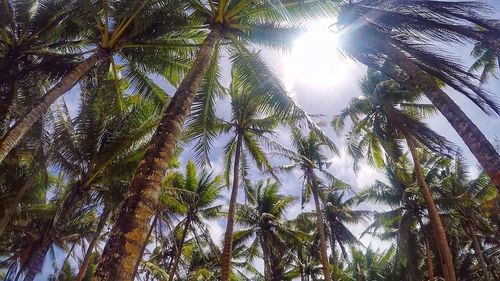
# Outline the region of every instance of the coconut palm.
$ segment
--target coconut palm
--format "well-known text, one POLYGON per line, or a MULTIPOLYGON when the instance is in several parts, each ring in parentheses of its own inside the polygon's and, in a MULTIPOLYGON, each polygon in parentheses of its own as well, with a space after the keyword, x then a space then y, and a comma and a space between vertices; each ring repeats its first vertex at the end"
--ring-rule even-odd
POLYGON ((369 247, 364 251, 352 247, 351 250, 350 260, 346 269, 345 273, 340 280, 354 280, 365 281, 371 280, 375 281, 380 280, 401 280, 394 269, 394 258, 396 257, 394 248, 390 248, 385 251, 375 250, 369 247))
POLYGON ((324 180, 317 175, 317 171, 324 176, 332 185, 340 187, 346 185, 324 169, 330 165, 327 158, 324 154, 324 149, 327 148, 337 153, 337 148, 325 143, 311 130, 307 136, 297 129, 292 128, 292 145, 297 151, 282 149, 279 153, 294 162, 281 168, 284 170, 290 171, 297 168, 301 171, 304 182, 302 197, 302 205, 310 199, 312 193, 315 207, 316 220, 320 241, 320 249, 323 273, 325 280, 331 280, 327 251, 327 247, 325 227, 325 223, 323 217, 323 209, 321 206, 320 196, 323 197, 324 180))
MULTIPOLYGON (((269 179, 264 182, 261 180, 250 186, 245 189, 246 193, 247 203, 237 206, 236 219, 237 223, 241 224, 244 228, 234 233, 235 239, 234 243, 236 247, 241 243, 260 246, 264 263, 264 280, 285 280, 286 259, 287 245, 291 239, 290 243, 300 243, 301 239, 304 235, 291 228, 286 223, 284 216, 287 208, 291 206, 295 199, 291 196, 283 195, 279 193, 279 185, 269 179)), ((247 263, 252 262, 250 255, 250 260, 244 261, 247 263)))
POLYGON ((169 281, 173 280, 179 264, 184 244, 190 229, 204 224, 204 220, 215 218, 220 215, 220 205, 214 205, 214 202, 219 199, 221 190, 223 185, 222 181, 222 177, 213 177, 210 173, 205 170, 198 174, 194 162, 187 162, 185 175, 178 173, 172 173, 167 176, 166 182, 167 194, 171 190, 175 195, 172 196, 178 201, 185 206, 184 217, 177 228, 182 231, 178 243, 175 247, 175 257, 168 276, 169 281))
POLYGON ((471 42, 488 41, 498 47, 499 37, 498 20, 486 18, 488 7, 480 2, 455 2, 451 4, 447 1, 420 1, 410 0, 386 2, 373 0, 359 0, 346 3, 338 18, 338 25, 342 30, 339 43, 344 52, 366 65, 382 71, 406 87, 419 89, 431 101, 457 132, 495 184, 500 188, 500 156, 479 129, 444 91, 434 77, 467 97, 486 112, 499 114, 500 109, 493 99, 474 82, 478 80, 452 57, 438 48, 435 42, 471 42))
MULTIPOLYGON (((207 73, 211 65, 217 64, 221 42, 227 43, 231 46, 232 63, 241 65, 246 81, 252 85, 255 92, 269 99, 276 108, 281 108, 283 112, 289 113, 293 104, 281 84, 261 60, 252 55, 248 48, 250 42, 271 47, 281 47, 289 45, 291 34, 296 33, 297 28, 288 26, 294 20, 309 19, 318 15, 327 15, 333 13, 336 4, 323 1, 289 1, 265 2, 244 1, 240 2, 221 0, 217 1, 188 1, 188 5, 197 27, 208 32, 191 67, 177 89, 160 125, 154 135, 152 141, 131 185, 126 202, 116 224, 111 237, 107 244, 99 267, 96 273, 96 280, 132 279, 129 263, 139 260, 140 252, 152 215, 145 202, 156 205, 162 178, 166 171, 168 163, 174 152, 185 120, 189 113, 196 94, 205 77, 217 77, 216 72, 207 73), (132 231, 141 235, 129 235, 132 231)), ((227 281, 229 277, 229 266, 223 268, 221 280, 227 281)), ((204 97, 206 101, 213 101, 215 96, 210 94, 204 97)), ((229 260, 227 254, 222 257, 224 261, 229 260)), ((206 117, 210 111, 201 111, 206 117)), ((304 116, 303 112, 299 110, 299 114, 304 116)), ((209 85, 215 85, 214 80, 209 85)))
MULTIPOLYGON (((190 49, 185 47, 195 43, 198 33, 180 32, 179 24, 185 24, 181 1, 173 0, 138 1, 132 0, 127 2, 119 1, 89 3, 77 0, 72 2, 62 1, 48 1, 48 5, 42 5, 40 17, 49 19, 47 23, 34 21, 30 23, 35 31, 39 29, 44 32, 34 32, 28 40, 29 48, 29 40, 37 42, 42 40, 44 36, 56 36, 56 43, 42 41, 35 54, 53 54, 63 57, 68 49, 84 50, 90 56, 83 56, 81 52, 75 54, 69 53, 68 57, 80 59, 71 70, 58 71, 64 74, 36 103, 9 128, 0 141, 0 163, 24 136, 35 122, 43 117, 53 103, 93 69, 97 67, 112 71, 117 78, 120 68, 136 90, 155 101, 160 109, 164 106, 166 97, 153 80, 147 76, 150 72, 160 74, 174 84, 187 68, 190 49), (60 34, 68 35, 68 44, 59 44, 60 34), (53 26, 61 26, 67 29, 53 30, 53 26), (47 28, 54 34, 43 34, 47 28), (124 66, 118 65, 125 62, 124 66)), ((15 5, 9 1, 4 1, 13 15, 31 13, 31 5, 15 5)), ((22 52, 18 57, 16 52, 13 56, 17 59, 23 59, 22 52)))
POLYGON ((496 51, 485 43, 483 42, 477 42, 474 47, 471 54, 475 60, 468 71, 472 71, 470 72, 480 71, 480 75, 479 80, 482 83, 486 83, 491 76, 497 78, 497 73, 500 67, 500 50, 496 51))
POLYGON ((359 245, 360 243, 357 237, 350 231, 346 225, 346 223, 355 224, 363 222, 370 212, 362 210, 354 210, 353 208, 358 202, 355 196, 345 200, 344 201, 345 191, 339 193, 334 186, 326 195, 323 201, 325 222, 328 230, 327 233, 330 239, 330 246, 332 259, 332 263, 336 266, 338 266, 338 257, 336 249, 337 243, 340 248, 345 259, 347 259, 347 254, 346 247, 349 246, 359 245))
POLYGON ((343 129, 345 121, 349 116, 353 123, 353 127, 349 134, 349 149, 355 158, 363 158, 366 153, 369 162, 380 167, 384 164, 383 150, 393 159, 398 160, 402 154, 399 140, 405 140, 413 160, 414 168, 420 190, 424 198, 433 228, 436 235, 440 254, 442 259, 446 266, 446 280, 455 280, 454 267, 444 228, 427 183, 421 165, 417 147, 422 147, 439 152, 454 149, 444 138, 433 131, 422 121, 424 114, 432 113, 435 108, 431 105, 418 103, 419 93, 404 88, 393 80, 387 79, 383 74, 369 70, 366 78, 362 80, 361 85, 363 96, 352 100, 348 107, 331 122, 338 132, 343 129))

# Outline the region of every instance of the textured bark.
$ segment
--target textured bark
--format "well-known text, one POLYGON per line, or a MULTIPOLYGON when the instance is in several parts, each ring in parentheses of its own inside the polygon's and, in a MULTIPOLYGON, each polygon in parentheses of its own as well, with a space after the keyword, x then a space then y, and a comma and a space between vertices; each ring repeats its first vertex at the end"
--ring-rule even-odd
POLYGON ((270 253, 269 248, 264 238, 262 233, 261 233, 259 234, 258 234, 262 250, 263 255, 264 267, 264 280, 266 281, 270 281, 272 280, 271 275, 271 270, 270 253))
POLYGON ((483 252, 481 248, 481 245, 476 235, 473 227, 469 225, 467 225, 467 232, 468 232, 470 237, 471 237, 472 242, 475 253, 483 272, 483 277, 485 281, 492 281, 492 279, 489 272, 487 264, 484 257, 483 252))
POLYGON ((320 205, 318 192, 317 188, 318 188, 316 183, 313 183, 312 190, 315 205, 317 220, 318 229, 320 238, 320 249, 322 265, 322 269, 324 274, 324 281, 331 281, 331 277, 329 269, 328 257, 327 252, 326 238, 323 219, 322 216, 322 211, 320 205))
POLYGON ((234 219, 235 210, 238 190, 239 186, 240 162, 240 156, 242 148, 242 133, 238 131, 237 143, 236 147, 234 165, 233 182, 229 205, 229 208, 227 216, 227 223, 226 230, 224 238, 224 242, 223 251, 221 255, 221 281, 228 281, 230 276, 231 268, 232 244, 233 237, 234 219))
POLYGON ((426 255, 427 269, 428 273, 428 277, 429 281, 434 281, 435 278, 434 277, 433 265, 432 256, 432 252, 430 247, 428 238, 425 238, 426 255))
MULTIPOLYGON (((330 239, 330 246, 331 250, 332 262, 335 268, 337 268, 338 262, 337 254, 336 252, 334 231, 333 226, 330 226, 330 234, 331 232, 330 239)), ((332 280, 335 281, 338 279, 337 273, 335 271, 332 277, 332 280)))
POLYGON ((52 239, 48 239, 50 238, 45 236, 39 247, 37 248, 24 268, 25 275, 23 281, 33 281, 36 275, 41 271, 46 255, 50 248, 52 244, 52 239))
POLYGON ((105 207, 98 223, 96 230, 96 232, 90 243, 86 252, 78 273, 75 279, 75 281, 81 281, 85 276, 88 266, 90 262, 90 259, 94 251, 94 249, 98 242, 101 236, 102 231, 110 214, 110 209, 105 207))
POLYGON ((221 38, 221 31, 213 28, 202 45, 192 67, 183 80, 176 91, 151 141, 143 159, 140 163, 128 191, 119 216, 114 226, 110 237, 103 252, 101 260, 94 276, 94 280, 132 280, 135 266, 141 255, 154 211, 158 205, 158 198, 168 165, 174 154, 185 120, 189 113, 195 95, 209 67, 216 42, 221 38))
POLYGON ((459 135, 496 186, 500 191, 500 156, 493 146, 479 129, 466 115, 460 108, 436 83, 431 77, 411 61, 402 53, 393 47, 387 45, 386 52, 391 59, 408 74, 413 85, 419 88, 448 121, 459 135))
POLYGON ((185 240, 190 225, 191 219, 189 215, 186 219, 185 226, 182 233, 178 248, 177 247, 175 258, 171 269, 169 274, 168 281, 172 281, 177 270, 178 265, 182 254, 182 251, 185 240))
POLYGON ((0 236, 2 235, 5 229, 9 223, 12 217, 16 212, 17 207, 30 187, 33 185, 34 181, 34 176, 29 176, 29 177, 23 185, 17 192, 14 198, 9 203, 10 205, 6 208, 4 213, 1 219, 0 220, 0 236))
POLYGON ((406 140, 411 153, 414 165, 414 169, 417 176, 417 181, 419 185, 420 191, 422 193, 427 209, 432 227, 436 237, 436 242, 443 265, 445 281, 456 281, 455 272, 453 262, 453 260, 444 228, 440 217, 431 194, 424 177, 415 145, 412 139, 406 134, 406 140))
POLYGON ((7 132, 0 141, 0 161, 1 163, 8 154, 19 142, 29 130, 36 121, 43 117, 53 103, 60 97, 69 90, 87 73, 97 64, 99 60, 103 58, 106 54, 105 50, 101 49, 77 65, 73 70, 68 73, 53 87, 44 95, 41 98, 39 102, 34 105, 32 109, 14 124, 7 132))

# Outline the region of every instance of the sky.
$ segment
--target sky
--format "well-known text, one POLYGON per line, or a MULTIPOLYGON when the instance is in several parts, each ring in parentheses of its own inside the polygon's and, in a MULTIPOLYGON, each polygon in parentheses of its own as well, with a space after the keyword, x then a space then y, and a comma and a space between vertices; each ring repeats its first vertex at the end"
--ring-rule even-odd
MULTIPOLYGON (((311 114, 319 114, 323 116, 317 120, 326 124, 347 105, 352 98, 360 96, 359 82, 366 72, 366 67, 345 57, 341 57, 335 47, 335 38, 327 32, 327 27, 333 20, 324 20, 308 24, 311 31, 298 38, 290 52, 282 53, 267 49, 260 50, 268 64, 285 85, 298 104, 311 114)), ((381 173, 363 162, 357 174, 353 171, 353 161, 347 156, 344 145, 345 137, 336 135, 328 125, 323 129, 336 143, 341 152, 338 156, 330 155, 332 164, 329 170, 332 174, 351 185, 354 191, 358 191, 383 178, 381 173)), ((500 136, 500 119, 486 115, 463 96, 452 89, 444 89, 490 140, 500 136)), ((433 129, 460 147, 470 166, 472 174, 477 174, 480 166, 452 127, 448 124, 444 117, 438 115, 426 120, 433 129)), ((281 175, 282 193, 295 196, 299 199, 287 212, 287 218, 293 218, 303 210, 300 201, 302 182, 299 172, 281 175)), ((215 173, 223 173, 222 149, 227 141, 227 137, 222 137, 216 141, 211 154, 213 160, 212 167, 215 173)), ((473 63, 469 55, 472 48, 470 45, 443 45, 442 48, 462 59, 467 67, 473 63)), ((79 103, 78 86, 64 97, 72 116, 76 115, 79 103)), ((212 237, 220 246, 225 229, 225 220, 221 220, 216 223, 209 224, 212 237)), ((364 246, 370 245, 374 248, 386 249, 390 244, 366 235, 360 239, 364 246)), ((493 79, 486 86, 489 91, 500 98, 500 80, 493 79)), ((229 109, 229 100, 221 99, 217 106, 219 116, 227 116, 229 109)), ((223 83, 228 86, 230 69, 227 58, 223 58, 223 83)), ((349 226, 350 230, 359 237, 369 222, 349 226)), ((386 210, 384 206, 363 203, 357 208, 378 211, 386 210)), ((180 158, 183 165, 193 156, 188 145, 180 158)), ((287 134, 277 133, 278 141, 285 146, 291 144, 287 134)), ((154 79, 171 94, 175 89, 159 78, 154 79)), ((226 189, 219 203, 225 206, 229 199, 229 193, 226 189)), ((268 177, 264 174, 253 170, 252 180, 268 177)), ((500 1, 490 0, 497 14, 500 14, 500 1)), ((239 192, 238 202, 244 202, 243 192, 239 192)), ((312 205, 308 204, 304 206, 305 211, 312 210, 312 205)), ((47 263, 43 271, 52 270, 47 263)), ((257 266, 261 268, 261 261, 257 266)))

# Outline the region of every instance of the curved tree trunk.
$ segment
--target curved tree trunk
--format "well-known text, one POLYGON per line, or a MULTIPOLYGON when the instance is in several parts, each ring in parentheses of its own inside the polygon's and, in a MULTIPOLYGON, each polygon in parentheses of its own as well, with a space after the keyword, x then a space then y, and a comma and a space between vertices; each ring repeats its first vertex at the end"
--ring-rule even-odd
POLYGON ((15 197, 9 203, 9 205, 5 211, 1 219, 0 220, 0 236, 2 235, 5 229, 9 223, 11 218, 16 212, 17 206, 19 205, 29 188, 33 185, 34 181, 34 177, 32 174, 26 181, 23 185, 20 190, 18 190, 15 197))
POLYGON ((186 238, 189 227, 191 221, 191 217, 189 215, 186 219, 185 226, 183 230, 178 248, 176 252, 175 258, 171 269, 169 274, 168 281, 172 281, 177 270, 178 265, 182 254, 182 251, 185 239, 186 238))
MULTIPOLYGON (((436 83, 431 77, 412 62, 401 52, 393 47, 386 45, 386 51, 388 56, 401 68, 408 74, 413 85, 419 88, 448 121, 459 135, 496 186, 500 191, 500 156, 493 146, 479 129, 466 115, 460 108, 436 83)), ((407 81, 397 81, 406 84, 407 81)))
POLYGON ((444 228, 430 191, 425 181, 425 179, 415 145, 412 139, 406 134, 406 140, 411 153, 414 165, 414 169, 417 176, 417 180, 426 205, 433 230, 435 234, 438 248, 443 265, 444 276, 446 281, 456 281, 454 266, 453 264, 453 260, 444 228))
POLYGON ((238 132, 237 142, 235 154, 233 177, 233 182, 229 204, 229 208, 227 216, 227 223, 226 230, 224 238, 224 243, 223 250, 221 256, 221 281, 228 281, 230 276, 231 268, 232 244, 233 237, 234 219, 235 210, 238 190, 239 186, 240 164, 240 156, 241 154, 243 137, 241 132, 238 132))
POLYGON ((94 249, 98 242, 101 236, 102 231, 110 214, 111 213, 109 208, 105 207, 104 208, 104 209, 97 226, 95 234, 90 243, 86 252, 78 273, 75 279, 75 281, 79 281, 83 280, 89 264, 90 263, 90 259, 94 251, 94 249))
POLYGON ((317 222, 320 239, 320 249, 322 265, 322 269, 324 274, 324 281, 331 281, 331 277, 329 269, 328 257, 327 252, 326 238, 323 219, 322 217, 322 213, 320 205, 318 192, 317 188, 318 188, 316 183, 313 183, 312 190, 314 200, 317 219, 317 222))
POLYGON ((468 225, 467 226, 467 231, 470 235, 475 253, 483 272, 483 277, 485 281, 492 281, 492 279, 489 272, 487 264, 485 260, 481 246, 472 226, 468 225))
POLYGON ((132 280, 135 266, 141 255, 142 248, 145 242, 154 211, 158 204, 158 198, 168 165, 174 154, 183 126, 184 122, 190 111, 193 100, 200 85, 209 67, 215 46, 221 37, 221 31, 213 28, 202 45, 192 67, 180 84, 173 97, 151 141, 147 151, 136 172, 128 191, 119 216, 114 226, 110 237, 103 252, 101 260, 94 276, 94 280, 132 280))
POLYGON ((434 276, 433 265, 432 256, 432 252, 430 247, 428 238, 425 238, 426 256, 427 269, 428 273, 428 277, 429 281, 433 281, 435 280, 434 276))
POLYGON ((105 50, 101 49, 77 65, 73 70, 68 73, 53 87, 41 98, 39 102, 35 104, 33 108, 13 125, 2 138, 0 141, 0 161, 1 163, 8 154, 19 142, 29 130, 36 121, 43 117, 53 103, 60 97, 69 90, 103 58, 106 54, 105 50))

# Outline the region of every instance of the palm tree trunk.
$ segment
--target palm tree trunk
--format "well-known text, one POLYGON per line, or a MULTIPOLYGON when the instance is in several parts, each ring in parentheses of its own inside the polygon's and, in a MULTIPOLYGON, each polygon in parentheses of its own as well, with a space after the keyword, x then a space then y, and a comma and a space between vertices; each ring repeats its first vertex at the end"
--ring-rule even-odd
POLYGON ((412 139, 407 135, 405 135, 407 143, 413 159, 415 173, 416 173, 419 186, 425 202, 433 230, 436 236, 436 240, 441 259, 443 263, 445 275, 444 276, 446 281, 456 281, 455 272, 453 262, 453 260, 444 228, 440 217, 431 194, 424 177, 415 145, 412 139))
POLYGON ((324 278, 325 281, 331 281, 331 277, 329 269, 328 257, 327 253, 326 238, 323 219, 322 218, 322 213, 320 205, 318 192, 317 188, 318 188, 316 183, 313 183, 312 190, 315 205, 317 220, 318 227, 320 239, 320 247, 321 259, 323 268, 324 278))
MULTIPOLYGON (((333 227, 330 227, 330 233, 331 231, 330 240, 330 246, 331 250, 332 262, 335 268, 335 271, 337 270, 338 262, 336 250, 335 245, 335 240, 334 231, 333 227)), ((338 279, 337 274, 337 273, 338 272, 334 272, 332 280, 335 281, 338 279)))
POLYGON ((176 91, 149 145, 148 149, 135 174, 127 194, 119 216, 114 226, 110 237, 106 245, 100 262, 94 276, 94 280, 133 280, 134 266, 140 258, 142 248, 145 242, 154 211, 158 204, 158 199, 164 177, 169 163, 175 152, 177 143, 182 130, 185 119, 190 111, 193 100, 200 85, 209 67, 216 44, 221 37, 221 31, 217 29, 212 29, 200 48, 196 60, 176 91))
POLYGON ((52 240, 48 237, 44 237, 39 247, 35 251, 31 258, 26 265, 24 270, 25 272, 24 281, 33 281, 35 277, 41 270, 45 260, 46 255, 50 248, 52 244, 52 240))
POLYGON ((96 229, 96 232, 90 243, 86 252, 78 273, 75 279, 75 281, 82 281, 84 277, 90 262, 90 259, 94 251, 94 249, 98 242, 101 236, 102 230, 103 230, 108 218, 111 212, 109 207, 104 207, 103 213, 102 213, 96 229))
POLYGON ((14 124, 7 132, 0 141, 0 164, 5 158, 12 149, 13 149, 29 130, 36 121, 43 117, 53 103, 61 96, 69 90, 86 74, 97 64, 99 60, 106 56, 106 50, 101 49, 77 65, 73 70, 68 73, 53 87, 41 98, 39 102, 34 105, 32 109, 14 124))
POLYGON ((227 223, 226 230, 224 238, 224 242, 223 251, 221 255, 221 281, 228 281, 230 276, 231 268, 232 244, 233 237, 234 219, 235 210, 238 190, 239 186, 240 164, 240 158, 241 154, 243 137, 241 132, 238 132, 237 142, 235 154, 233 177, 233 183, 231 193, 227 218, 227 223))
POLYGON ((9 223, 12 217, 16 212, 17 207, 30 187, 33 185, 34 181, 34 176, 31 175, 26 181, 23 185, 20 190, 18 190, 15 197, 9 203, 10 205, 5 210, 4 214, 0 220, 0 235, 1 237, 5 229, 9 223))
POLYGON ((64 265, 65 264, 66 264, 70 257, 76 245, 76 241, 75 243, 73 243, 66 256, 62 263, 58 273, 57 275, 57 279, 59 280, 61 279, 61 275, 64 265))
POLYGON ((186 219, 185 226, 183 230, 179 244, 179 246, 176 252, 175 258, 171 269, 169 274, 168 281, 172 281, 177 270, 177 269, 180 259, 182 252, 183 245, 188 231, 191 220, 191 217, 188 215, 186 219))
POLYGON ((426 256, 427 267, 428 273, 428 277, 429 281, 433 281, 435 280, 434 277, 433 265, 431 248, 430 247, 428 238, 425 238, 426 256))
MULTIPOLYGON (((423 71, 411 61, 401 52, 393 47, 386 45, 386 51, 388 56, 409 75, 409 80, 420 89, 448 121, 459 135, 496 186, 500 191, 500 156, 493 146, 479 129, 466 115, 460 108, 436 83, 428 74, 423 71)), ((405 81, 397 81, 405 84, 405 81)))
POLYGON ((259 234, 259 238, 262 250, 263 255, 264 267, 264 280, 266 281, 270 281, 272 280, 271 275, 270 256, 270 252, 267 244, 264 238, 262 233, 259 234))
POLYGON ((485 260, 481 246, 472 226, 471 227, 468 223, 467 226, 467 231, 469 234, 471 238, 474 250, 478 260, 483 272, 483 276, 485 281, 491 281, 492 279, 490 276, 487 264, 485 260))
MULTIPOLYGON (((138 259, 134 267, 134 272, 132 275, 132 276, 136 276, 141 261, 145 251, 148 243, 147 242, 150 238, 154 229, 155 229, 158 218, 158 217, 156 214, 153 219, 147 235, 145 241, 146 241, 143 245, 141 250, 140 255, 141 258, 138 259)), ((170 268, 171 264, 168 264, 170 265, 166 268, 170 268)))

